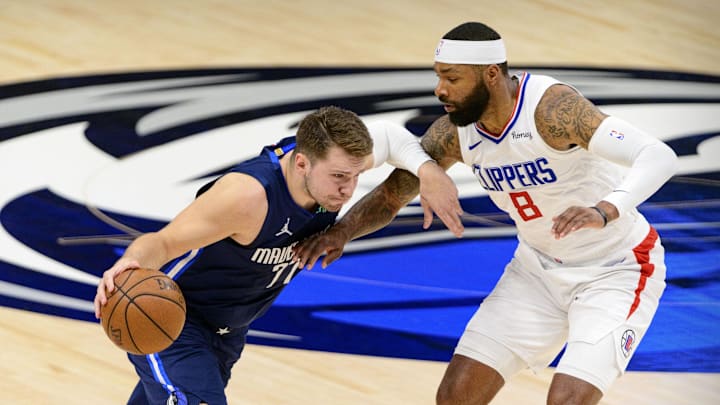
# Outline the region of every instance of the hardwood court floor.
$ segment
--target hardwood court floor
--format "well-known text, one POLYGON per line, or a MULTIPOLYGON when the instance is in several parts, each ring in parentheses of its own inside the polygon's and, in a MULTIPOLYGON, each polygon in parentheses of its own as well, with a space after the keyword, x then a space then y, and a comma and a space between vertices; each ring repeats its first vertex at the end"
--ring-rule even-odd
MULTIPOLYGON (((0 356, 4 378, 0 380, 0 396, 7 404, 122 404, 136 383, 134 373, 123 352, 108 343, 99 325, 0 307, 0 339, 5 347, 0 356)), ((235 369, 228 393, 230 404, 433 404, 435 387, 444 373, 445 363, 356 356, 249 345, 235 369)), ((602 404, 712 404, 718 393, 718 378, 716 374, 631 372, 618 381, 602 404)), ((552 370, 547 370, 536 376, 526 371, 506 385, 493 403, 502 404, 544 404, 544 393, 552 377, 552 370)))
MULTIPOLYGON (((626 67, 720 74, 720 32, 715 26, 720 17, 720 2, 703 0, 577 1, 544 0, 532 1, 382 1, 300 1, 162 0, 158 1, 0 0, 0 84, 65 76, 181 68, 267 66, 431 66, 432 52, 440 36, 464 20, 480 20, 496 28, 506 40, 511 65, 626 67)), ((122 404, 135 384, 134 373, 121 352, 109 343, 97 325, 0 307, 0 373, 0 400, 17 404, 122 404)), ((235 369, 228 393, 231 404, 430 404, 445 367, 443 363, 367 357, 250 346, 235 369)), ((716 374, 630 372, 615 384, 602 404, 718 404, 720 380, 716 374)), ((500 404, 541 404, 544 400, 552 369, 536 376, 526 372, 508 384, 493 403, 500 404)))

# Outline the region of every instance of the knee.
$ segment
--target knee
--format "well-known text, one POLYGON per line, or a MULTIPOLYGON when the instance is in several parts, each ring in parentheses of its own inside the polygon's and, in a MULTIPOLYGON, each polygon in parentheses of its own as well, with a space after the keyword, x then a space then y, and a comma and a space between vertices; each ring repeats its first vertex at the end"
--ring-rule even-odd
POLYGON ((444 378, 441 383, 436 394, 436 404, 441 405, 452 405, 476 403, 487 403, 485 402, 478 402, 477 395, 472 395, 477 392, 482 385, 478 383, 474 384, 467 379, 465 375, 456 375, 455 378, 444 378))
POLYGON ((436 405, 445 405, 476 404, 480 405, 489 403, 499 389, 496 385, 485 381, 471 381, 464 378, 460 378, 452 381, 444 380, 440 385, 436 394, 436 405))
POLYGON ((459 398, 457 398, 457 394, 459 391, 450 384, 443 380, 438 389, 436 395, 436 405, 445 405, 456 404, 460 403, 459 398))
POLYGON ((447 384, 441 384, 436 394, 436 405, 453 405, 467 403, 465 395, 460 395, 462 391, 456 388, 451 387, 447 384))
POLYGON ((564 389, 551 389, 548 393, 547 401, 547 405, 571 405, 582 404, 579 397, 578 393, 570 390, 564 389))
POLYGON ((489 403, 502 386, 504 381, 500 374, 492 368, 480 362, 461 355, 455 355, 448 366, 436 394, 436 404, 485 404, 489 403))
POLYGON ((592 405, 598 403, 602 396, 601 392, 588 384, 588 387, 582 386, 565 386, 561 387, 553 386, 549 389, 547 400, 547 405, 592 405))

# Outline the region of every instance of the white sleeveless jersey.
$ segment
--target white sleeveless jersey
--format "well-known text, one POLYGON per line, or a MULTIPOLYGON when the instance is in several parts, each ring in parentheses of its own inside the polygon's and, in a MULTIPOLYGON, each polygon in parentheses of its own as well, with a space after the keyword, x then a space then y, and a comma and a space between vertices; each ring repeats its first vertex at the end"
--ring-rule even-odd
POLYGON ((512 115, 500 134, 492 134, 473 124, 458 128, 460 146, 464 163, 470 166, 481 185, 495 204, 510 215, 517 227, 519 240, 547 257, 564 264, 598 262, 612 257, 613 253, 632 248, 641 242, 649 231, 649 224, 635 208, 601 229, 583 229, 573 232, 557 241, 552 234, 552 218, 571 206, 593 206, 614 189, 621 181, 626 169, 579 147, 564 151, 555 150, 545 143, 536 129, 534 116, 537 105, 547 89, 560 82, 550 77, 523 73, 519 77, 518 95, 512 115))

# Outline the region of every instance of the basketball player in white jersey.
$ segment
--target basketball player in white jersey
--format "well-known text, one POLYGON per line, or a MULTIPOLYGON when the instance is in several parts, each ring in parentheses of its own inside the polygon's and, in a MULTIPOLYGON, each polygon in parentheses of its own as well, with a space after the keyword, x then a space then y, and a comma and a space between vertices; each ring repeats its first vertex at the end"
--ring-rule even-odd
MULTIPOLYGON (((550 77, 525 73, 509 76, 503 41, 495 31, 481 23, 464 23, 447 33, 436 48, 434 69, 438 78, 435 92, 448 114, 435 121, 421 140, 425 150, 446 169, 458 161, 470 167, 495 204, 510 215, 518 229, 518 246, 501 279, 468 323, 439 388, 436 402, 444 404, 487 404, 513 375, 526 368, 537 369, 548 366, 567 343, 547 395, 548 404, 595 404, 623 372, 651 322, 665 286, 664 251, 657 234, 635 207, 657 191, 676 171, 677 157, 668 146, 621 119, 606 115, 573 88, 550 77)), ((400 208, 417 194, 417 180, 397 170, 385 182, 355 206, 333 229, 296 250, 301 262, 311 267, 324 252, 323 267, 340 257, 344 243, 387 224, 400 208)), ((482 272, 482 253, 476 259, 482 272)))

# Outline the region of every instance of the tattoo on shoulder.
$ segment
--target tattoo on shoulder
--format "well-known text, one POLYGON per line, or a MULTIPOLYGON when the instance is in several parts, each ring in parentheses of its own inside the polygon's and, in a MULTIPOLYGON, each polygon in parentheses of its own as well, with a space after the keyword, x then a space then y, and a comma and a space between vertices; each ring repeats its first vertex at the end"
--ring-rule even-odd
POLYGON ((457 127, 449 121, 447 114, 436 120, 426 132, 421 142, 425 151, 443 167, 447 168, 457 161, 461 160, 461 156, 458 138, 457 127))
POLYGON ((590 139, 597 128, 606 116, 591 102, 571 88, 565 85, 553 85, 548 89, 538 105, 535 115, 536 124, 540 133, 549 144, 560 149, 564 149, 576 144, 587 149, 590 139))

